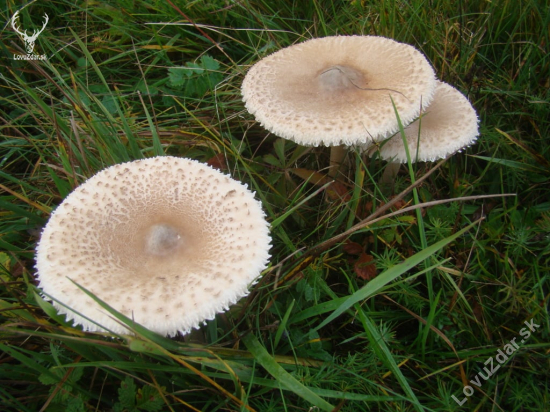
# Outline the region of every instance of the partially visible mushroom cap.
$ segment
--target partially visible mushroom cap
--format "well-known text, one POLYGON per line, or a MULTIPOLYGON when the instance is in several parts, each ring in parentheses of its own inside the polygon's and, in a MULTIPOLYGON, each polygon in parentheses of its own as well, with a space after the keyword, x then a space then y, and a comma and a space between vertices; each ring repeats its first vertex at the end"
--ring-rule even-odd
MULTIPOLYGON (((443 82, 437 81, 434 97, 432 102, 420 119, 413 122, 404 129, 412 162, 416 160, 417 147, 418 149, 418 161, 432 161, 444 158, 457 151, 474 143, 479 134, 478 127, 478 118, 475 110, 465 96, 453 87, 443 82)), ((382 145, 379 153, 383 159, 401 163, 407 162, 406 152, 401 135, 398 133, 382 145)))
POLYGON ((179 332, 186 333, 227 308, 248 293, 248 287, 260 274, 268 262, 270 245, 269 229, 260 204, 245 185, 197 161, 172 157, 157 157, 112 166, 98 173, 73 191, 52 214, 43 232, 36 251, 37 278, 44 293, 67 305, 69 309, 53 301, 58 311, 83 326, 84 330, 96 331, 104 329, 82 317, 88 317, 100 325, 117 333, 128 333, 127 329, 116 321, 78 288, 69 279, 88 289, 117 310, 144 326, 161 334, 173 336, 179 332))
POLYGON ((285 48, 259 61, 248 72, 242 84, 242 93, 247 109, 264 127, 277 135, 307 146, 365 144, 382 139, 396 132, 398 125, 390 97, 393 98, 402 121, 408 123, 418 116, 420 109, 430 103, 435 88, 435 75, 431 66, 424 56, 412 46, 386 38, 374 36, 337 36, 314 39, 285 48))

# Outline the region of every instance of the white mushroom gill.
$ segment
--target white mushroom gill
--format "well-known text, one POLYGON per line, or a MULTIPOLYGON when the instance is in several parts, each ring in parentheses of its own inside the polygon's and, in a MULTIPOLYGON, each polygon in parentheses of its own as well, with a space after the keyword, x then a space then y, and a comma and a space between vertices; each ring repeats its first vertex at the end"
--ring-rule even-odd
POLYGON ((269 258, 270 239, 268 226, 260 204, 246 186, 211 168, 193 160, 170 157, 158 157, 113 166, 98 173, 73 191, 52 214, 38 245, 36 259, 37 277, 44 292, 67 305, 68 309, 54 302, 55 307, 86 330, 103 330, 101 326, 119 333, 127 333, 126 329, 114 320, 72 283, 69 278, 83 286, 130 318, 156 332, 172 336, 179 332, 186 333, 222 311, 248 293, 248 288, 266 266, 269 258), (86 320, 76 311, 96 321, 101 327, 86 320))

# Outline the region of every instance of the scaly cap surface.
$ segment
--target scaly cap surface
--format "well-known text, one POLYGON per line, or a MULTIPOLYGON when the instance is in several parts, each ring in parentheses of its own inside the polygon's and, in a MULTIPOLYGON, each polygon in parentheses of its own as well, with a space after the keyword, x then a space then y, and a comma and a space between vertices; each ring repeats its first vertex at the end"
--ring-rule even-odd
POLYGON ((172 335, 188 332, 247 294, 249 284, 257 278, 268 263, 270 243, 269 229, 260 204, 243 184, 197 161, 172 157, 157 157, 112 166, 98 173, 73 191, 52 214, 43 232, 36 251, 37 276, 43 291, 75 311, 53 302, 58 311, 91 332, 103 329, 74 312, 79 312, 114 332, 128 333, 127 329, 118 323, 72 283, 71 279, 89 290, 119 311, 144 326, 163 335, 172 335))
MULTIPOLYGON (((404 129, 412 162, 416 160, 416 153, 418 147, 418 161, 433 161, 444 158, 474 143, 479 134, 478 126, 479 120, 475 110, 465 96, 453 87, 441 81, 437 81, 434 97, 432 102, 420 119, 413 122, 404 129)), ((398 133, 386 142, 380 150, 380 155, 384 159, 400 163, 408 162, 401 135, 398 133)))
POLYGON ((282 49, 264 58, 250 68, 242 84, 242 95, 247 109, 267 129, 277 135, 307 146, 327 145, 325 146, 364 144, 383 139, 397 131, 398 125, 390 97, 394 100, 402 120, 406 124, 418 116, 421 108, 430 103, 435 88, 435 75, 431 66, 423 55, 413 47, 387 38, 374 36, 335 36, 314 39, 282 49))

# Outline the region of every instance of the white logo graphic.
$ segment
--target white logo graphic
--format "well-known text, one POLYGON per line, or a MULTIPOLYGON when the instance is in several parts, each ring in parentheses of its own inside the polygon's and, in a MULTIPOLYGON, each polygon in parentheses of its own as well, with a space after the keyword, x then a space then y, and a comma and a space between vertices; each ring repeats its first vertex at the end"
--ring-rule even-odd
POLYGON ((22 31, 17 28, 17 22, 19 11, 17 11, 13 16, 11 20, 11 25, 14 30, 21 38, 24 42, 27 56, 18 56, 14 55, 14 58, 18 59, 31 60, 43 60, 47 57, 33 55, 33 51, 35 46, 35 43, 38 37, 44 30, 49 20, 48 14, 44 14, 44 18, 45 20, 41 29, 39 30, 33 30, 33 34, 30 36, 28 35, 26 30, 22 31))

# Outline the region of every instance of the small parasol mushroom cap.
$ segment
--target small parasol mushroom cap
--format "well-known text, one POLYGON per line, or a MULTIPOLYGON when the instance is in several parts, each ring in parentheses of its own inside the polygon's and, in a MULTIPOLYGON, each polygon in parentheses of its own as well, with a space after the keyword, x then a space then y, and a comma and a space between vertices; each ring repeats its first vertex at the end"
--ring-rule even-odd
POLYGON ((127 329, 116 321, 68 279, 86 288, 120 312, 146 327, 161 334, 172 336, 179 332, 186 333, 227 308, 248 293, 248 287, 268 264, 270 244, 269 228, 260 204, 245 185, 197 161, 172 157, 157 157, 112 166, 98 173, 73 191, 52 214, 43 232, 36 251, 37 276, 45 296, 51 296, 58 311, 90 331, 109 329, 117 333, 128 333, 127 329), (87 320, 84 316, 98 323, 101 327, 87 320), (68 306, 58 304, 55 299, 68 306))
MULTIPOLYGON (((413 122, 404 129, 411 158, 415 161, 418 147, 418 161, 433 161, 444 158, 474 143, 479 134, 478 124, 479 120, 475 110, 465 96, 453 87, 441 81, 437 81, 434 97, 432 102, 420 119, 413 122)), ((380 156, 384 159, 399 163, 407 162, 407 158, 401 135, 398 133, 386 142, 380 149, 380 156)))
POLYGON ((417 117, 421 108, 427 106, 431 100, 435 85, 435 75, 431 66, 424 56, 413 47, 387 38, 375 36, 335 36, 314 39, 285 48, 259 61, 248 72, 242 84, 242 95, 247 109, 264 127, 277 135, 307 146, 324 145, 328 146, 362 144, 380 140, 396 132, 398 126, 391 100, 393 98, 402 121, 408 123, 417 117))

